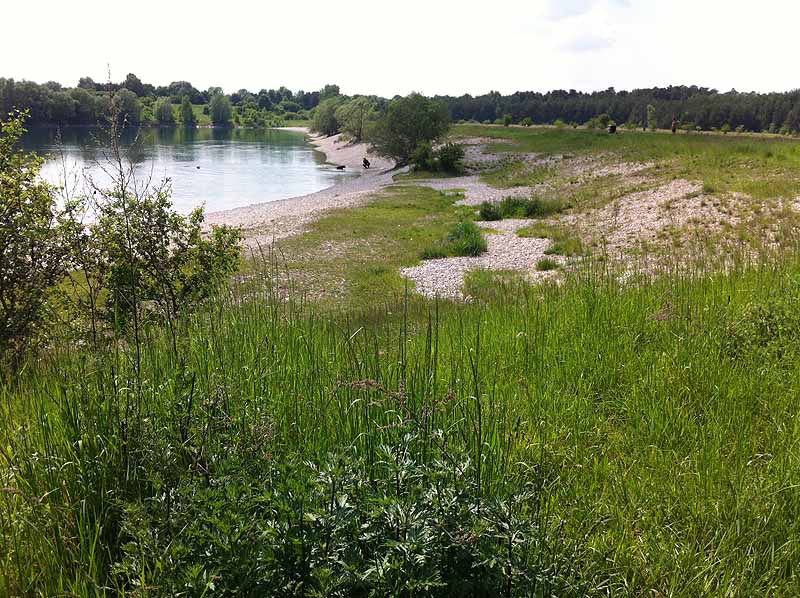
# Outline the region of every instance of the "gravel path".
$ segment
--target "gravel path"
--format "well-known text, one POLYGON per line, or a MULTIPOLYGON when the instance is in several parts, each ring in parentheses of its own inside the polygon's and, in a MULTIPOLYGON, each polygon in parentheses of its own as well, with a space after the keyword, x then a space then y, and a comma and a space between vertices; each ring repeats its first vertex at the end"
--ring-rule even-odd
POLYGON ((493 187, 481 181, 479 175, 470 175, 443 179, 435 179, 415 181, 416 184, 439 190, 464 190, 464 198, 457 201, 455 205, 478 206, 485 201, 496 203, 507 197, 529 197, 533 194, 550 188, 545 184, 529 187, 518 187, 503 189, 493 187))
MULTIPOLYGON (((367 196, 393 182, 393 175, 403 171, 391 171, 395 163, 373 155, 369 155, 372 166, 368 171, 362 168, 362 158, 368 154, 366 144, 350 144, 342 141, 340 135, 329 137, 312 137, 310 142, 325 154, 329 163, 346 166, 346 170, 359 172, 360 176, 315 193, 303 196, 210 213, 206 217, 206 225, 227 224, 241 228, 246 246, 268 245, 275 240, 298 234, 307 230, 309 224, 321 216, 323 212, 335 208, 351 207, 363 203, 367 196)), ((306 132, 308 129, 294 128, 306 132)))
MULTIPOLYGON (((521 271, 531 280, 540 280, 552 277, 555 271, 540 272, 536 270, 536 263, 545 256, 544 252, 551 244, 550 240, 541 238, 522 238, 515 235, 518 229, 531 224, 531 220, 509 219, 495 222, 476 222, 481 228, 492 229, 498 232, 487 232, 488 250, 483 255, 476 257, 459 257, 428 260, 417 266, 402 269, 400 273, 416 283, 416 291, 428 297, 437 297, 453 299, 470 299, 463 294, 463 283, 468 272, 480 268, 521 271)), ((564 261, 560 256, 548 256, 560 262, 564 261)))

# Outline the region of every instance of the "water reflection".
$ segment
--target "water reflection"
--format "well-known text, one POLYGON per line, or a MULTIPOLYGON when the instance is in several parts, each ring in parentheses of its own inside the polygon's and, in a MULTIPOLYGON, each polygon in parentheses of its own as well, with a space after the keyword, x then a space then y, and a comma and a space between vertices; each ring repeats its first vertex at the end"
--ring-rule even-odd
MULTIPOLYGON (((289 131, 216 128, 188 129, 168 128, 129 129, 123 132, 122 142, 129 159, 136 163, 142 174, 158 180, 168 177, 172 180, 174 203, 179 210, 186 212, 203 203, 211 211, 302 195, 322 189, 353 174, 339 172, 324 162, 324 156, 312 148, 301 133, 289 131)), ((107 158, 108 139, 103 132, 92 128, 69 127, 59 130, 52 128, 32 128, 23 141, 25 148, 50 156, 42 170, 43 177, 56 184, 61 183, 63 168, 90 176, 102 185, 106 179, 100 166, 107 158)))

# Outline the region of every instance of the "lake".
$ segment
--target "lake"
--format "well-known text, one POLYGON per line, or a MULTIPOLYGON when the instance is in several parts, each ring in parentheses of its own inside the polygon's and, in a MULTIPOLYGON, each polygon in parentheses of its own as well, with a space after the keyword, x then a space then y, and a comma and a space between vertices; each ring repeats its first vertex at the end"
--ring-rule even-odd
MULTIPOLYGON (((184 213, 204 203, 208 212, 303 195, 321 190, 351 176, 340 172, 325 162, 325 156, 314 149, 301 132, 278 130, 262 130, 219 128, 148 128, 126 131, 122 138, 128 157, 137 165, 137 180, 143 180, 152 173, 154 182, 169 176, 172 182, 174 207, 184 213)), ((72 187, 75 180, 83 181, 84 173, 91 175, 97 183, 108 184, 101 165, 107 164, 108 145, 103 142, 103 131, 89 128, 66 127, 59 130, 54 128, 31 128, 23 141, 24 148, 50 157, 42 168, 43 179, 55 184, 63 184, 65 164, 72 187)))

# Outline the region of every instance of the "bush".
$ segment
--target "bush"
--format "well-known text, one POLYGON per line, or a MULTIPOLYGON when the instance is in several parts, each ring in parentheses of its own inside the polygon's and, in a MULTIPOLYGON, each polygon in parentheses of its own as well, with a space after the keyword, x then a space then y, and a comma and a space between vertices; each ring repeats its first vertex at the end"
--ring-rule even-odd
POLYGON ((744 125, 738 125, 736 128, 736 132, 739 133, 743 133, 745 132, 745 128, 744 125))
POLYGON ((436 246, 424 249, 421 255, 421 259, 433 259, 451 256, 460 256, 475 257, 483 253, 487 250, 487 242, 481 229, 471 221, 462 221, 455 226, 448 235, 444 242, 436 246))
POLYGON ((505 114, 503 117, 502 122, 503 126, 507 127, 511 125, 513 121, 513 117, 509 114, 505 114))
POLYGON ((447 143, 437 150, 433 150, 430 142, 422 142, 417 148, 412 156, 411 161, 414 165, 415 170, 419 170, 431 172, 436 172, 440 171, 450 173, 460 173, 463 169, 464 150, 460 145, 452 142, 447 143))
POLYGON ((724 123, 726 124, 723 124, 720 130, 721 130, 723 134, 726 134, 730 132, 731 131, 731 127, 728 123, 724 123))
POLYGON ((449 142, 442 146, 436 153, 438 158, 438 166, 443 172, 456 173, 463 171, 463 161, 465 154, 463 147, 455 143, 449 142))
POLYGON ((487 242, 481 229, 471 221, 465 221, 458 224, 448 236, 448 243, 454 255, 461 256, 477 256, 483 253, 487 250, 487 242))
POLYGON ((435 172, 437 169, 437 163, 431 144, 428 142, 422 142, 416 148, 411 158, 411 162, 413 163, 415 170, 422 170, 431 172, 435 172))
POLYGON ((490 202, 485 201, 480 205, 479 213, 481 220, 486 221, 496 221, 501 220, 503 216, 500 207, 490 202))
POLYGON ((69 267, 70 243, 76 233, 65 214, 59 211, 53 189, 38 177, 43 160, 35 155, 18 149, 18 145, 26 131, 23 126, 25 114, 17 112, 0 124, 0 239, 3 257, 0 262, 0 364, 7 360, 18 361, 45 323, 50 304, 51 292, 66 274, 69 267))
POLYGON ((533 122, 531 118, 532 117, 525 117, 521 122, 520 124, 526 127, 528 127, 532 126, 533 122))

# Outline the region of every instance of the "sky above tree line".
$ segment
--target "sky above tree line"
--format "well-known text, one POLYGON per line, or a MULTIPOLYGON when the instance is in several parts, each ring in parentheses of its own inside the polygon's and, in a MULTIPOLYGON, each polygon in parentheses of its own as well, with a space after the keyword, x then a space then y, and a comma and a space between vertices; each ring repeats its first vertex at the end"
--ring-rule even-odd
POLYGON ((216 85, 228 92, 280 87, 311 91, 336 82, 346 94, 375 94, 387 97, 417 91, 430 95, 482 94, 494 89, 505 94, 520 90, 574 89, 584 91, 692 84, 728 91, 786 91, 800 87, 795 60, 797 48, 793 29, 800 20, 800 3, 795 0, 595 0, 395 1, 315 0, 308 2, 172 2, 145 0, 130 4, 93 0, 22 2, 11 0, 3 6, 3 25, 0 40, 0 76, 74 86, 82 75, 101 81, 121 81, 130 71, 154 86, 185 79, 201 90, 216 85))

